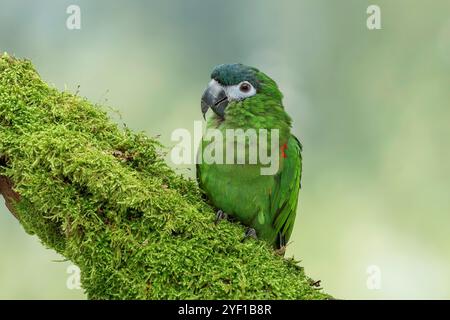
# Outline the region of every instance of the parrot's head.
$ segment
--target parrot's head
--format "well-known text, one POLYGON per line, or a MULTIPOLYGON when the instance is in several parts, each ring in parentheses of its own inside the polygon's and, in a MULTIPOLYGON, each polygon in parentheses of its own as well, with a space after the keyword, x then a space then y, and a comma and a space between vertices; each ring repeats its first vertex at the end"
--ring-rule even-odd
POLYGON ((289 117, 285 112, 282 103, 282 95, 275 81, 262 72, 255 68, 240 64, 223 64, 215 67, 212 72, 210 81, 201 99, 201 110, 204 117, 209 108, 215 113, 215 118, 220 122, 232 122, 241 123, 245 121, 248 125, 251 121, 265 122, 275 120, 283 122, 289 126, 291 121, 289 117))

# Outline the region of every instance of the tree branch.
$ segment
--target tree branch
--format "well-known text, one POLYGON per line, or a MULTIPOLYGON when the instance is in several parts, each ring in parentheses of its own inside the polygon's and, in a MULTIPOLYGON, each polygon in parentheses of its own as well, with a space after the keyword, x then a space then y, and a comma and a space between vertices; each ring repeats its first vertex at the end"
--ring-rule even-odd
POLYGON ((195 182, 177 175, 164 163, 159 143, 141 133, 136 133, 112 123, 103 109, 67 92, 59 92, 42 81, 29 61, 14 59, 5 54, 0 59, 0 157, 0 190, 10 211, 16 216, 27 232, 37 235, 45 245, 55 250, 78 265, 82 272, 83 287, 90 299, 181 299, 185 298, 216 299, 328 299, 328 295, 317 289, 295 260, 281 258, 264 242, 251 240, 241 243, 244 228, 237 223, 223 222, 215 227, 213 209, 205 202, 195 182))
POLYGON ((13 190, 13 186, 11 181, 8 177, 2 176, 0 176, 0 194, 2 194, 5 200, 5 202, 6 206, 11 213, 17 218, 18 218, 15 212, 13 203, 18 202, 20 199, 20 195, 13 190))

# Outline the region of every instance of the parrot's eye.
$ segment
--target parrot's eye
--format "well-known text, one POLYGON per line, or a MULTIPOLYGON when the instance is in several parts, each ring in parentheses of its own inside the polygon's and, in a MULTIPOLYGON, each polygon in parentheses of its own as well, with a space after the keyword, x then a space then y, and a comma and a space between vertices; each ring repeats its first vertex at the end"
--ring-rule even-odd
POLYGON ((242 82, 244 83, 241 83, 239 87, 240 91, 244 93, 248 93, 251 89, 252 88, 251 84, 247 82, 242 82))

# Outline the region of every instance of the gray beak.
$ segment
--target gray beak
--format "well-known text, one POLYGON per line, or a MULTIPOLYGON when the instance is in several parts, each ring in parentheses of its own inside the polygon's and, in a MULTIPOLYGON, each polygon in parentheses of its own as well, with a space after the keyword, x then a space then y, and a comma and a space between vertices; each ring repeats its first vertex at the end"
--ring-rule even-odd
POLYGON ((215 81, 211 81, 208 87, 203 94, 201 101, 201 109, 204 119, 205 115, 210 107, 217 115, 223 119, 224 117, 225 110, 229 102, 226 94, 224 90, 220 84, 215 81))

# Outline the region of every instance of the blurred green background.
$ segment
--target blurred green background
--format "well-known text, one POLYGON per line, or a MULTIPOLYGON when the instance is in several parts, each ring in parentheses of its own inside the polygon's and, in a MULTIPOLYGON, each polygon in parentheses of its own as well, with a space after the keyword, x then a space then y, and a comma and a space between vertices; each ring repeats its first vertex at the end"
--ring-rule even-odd
MULTIPOLYGON (((0 51, 31 59, 43 78, 60 89, 77 90, 93 102, 105 104, 119 110, 125 123, 134 130, 143 130, 153 136, 160 134, 163 142, 170 147, 170 133, 177 128, 193 129, 193 121, 201 119, 199 100, 213 66, 220 63, 239 62, 257 67, 269 74, 278 82, 285 96, 285 105, 294 120, 294 133, 302 140, 304 147, 304 176, 298 216, 288 254, 300 259, 308 275, 321 280, 324 290, 339 298, 381 299, 450 298, 450 124, 450 1, 444 0, 422 1, 418 0, 374 1, 353 0, 231 1, 196 0, 162 1, 108 1, 0 0, 0 51), (381 6, 382 30, 369 31, 366 26, 368 4, 381 6), (72 3, 81 7, 81 30, 68 30, 66 9, 72 3), (367 286, 369 266, 379 268, 381 285, 377 290, 367 286)), ((0 299, 29 298, 84 299, 83 290, 70 290, 66 287, 68 262, 40 245, 39 240, 26 234, 2 204, 0 215, 0 299)), ((177 168, 182 173, 193 177, 193 168, 177 168)))

